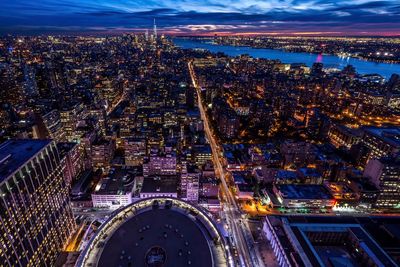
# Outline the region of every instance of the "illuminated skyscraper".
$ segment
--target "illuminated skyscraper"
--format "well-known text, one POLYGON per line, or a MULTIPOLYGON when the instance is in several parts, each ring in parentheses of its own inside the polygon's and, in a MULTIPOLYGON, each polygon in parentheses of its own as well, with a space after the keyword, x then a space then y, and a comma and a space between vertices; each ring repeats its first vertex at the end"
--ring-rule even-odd
POLYGON ((157 30, 156 21, 154 17, 153 33, 154 35, 154 40, 157 40, 157 30))
POLYGON ((388 157, 390 158, 373 159, 369 161, 364 171, 364 176, 370 179, 373 184, 379 189, 379 195, 376 204, 377 207, 388 208, 393 208, 400 209, 400 161, 398 158, 388 157))
POLYGON ((43 122, 47 132, 47 137, 52 139, 56 141, 56 142, 60 142, 65 141, 65 131, 63 130, 63 126, 61 120, 60 112, 57 110, 52 110, 43 116, 43 122))
POLYGON ((32 67, 26 64, 24 64, 23 69, 24 78, 24 82, 23 84, 25 96, 28 98, 31 98, 38 95, 39 93, 37 86, 37 84, 35 78, 35 73, 32 67))
POLYGON ((60 157, 55 143, 49 140, 10 140, 0 145, 0 266, 53 266, 58 254, 64 247, 71 233, 75 227, 68 194, 69 189, 64 180, 63 175, 64 166, 60 162, 60 157))

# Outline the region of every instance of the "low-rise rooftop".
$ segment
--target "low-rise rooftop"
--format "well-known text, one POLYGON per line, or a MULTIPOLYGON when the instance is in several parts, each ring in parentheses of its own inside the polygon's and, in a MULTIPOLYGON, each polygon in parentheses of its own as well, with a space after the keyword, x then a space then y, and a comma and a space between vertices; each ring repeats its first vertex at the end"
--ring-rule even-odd
POLYGON ((277 189, 281 192, 282 196, 288 199, 333 199, 333 197, 329 192, 323 185, 309 184, 300 185, 296 184, 284 184, 282 185, 276 185, 277 189))
POLYGON ((129 169, 121 168, 112 168, 106 176, 102 179, 100 183, 100 187, 95 191, 95 194, 100 194, 119 195, 124 194, 132 190, 134 184, 134 180, 136 176, 140 176, 143 174, 139 168, 127 168, 129 169))
POLYGON ((178 176, 174 175, 167 175, 163 176, 154 176, 146 177, 143 181, 143 185, 141 191, 143 193, 173 193, 177 192, 178 184, 179 184, 179 180, 178 176))

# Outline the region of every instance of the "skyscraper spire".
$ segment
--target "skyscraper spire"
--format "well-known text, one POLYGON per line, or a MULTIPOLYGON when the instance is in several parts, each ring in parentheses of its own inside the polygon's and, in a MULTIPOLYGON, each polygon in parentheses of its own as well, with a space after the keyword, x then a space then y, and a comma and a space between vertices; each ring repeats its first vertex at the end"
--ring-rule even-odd
POLYGON ((156 20, 154 17, 154 21, 153 30, 154 38, 156 41, 157 37, 157 31, 156 20))

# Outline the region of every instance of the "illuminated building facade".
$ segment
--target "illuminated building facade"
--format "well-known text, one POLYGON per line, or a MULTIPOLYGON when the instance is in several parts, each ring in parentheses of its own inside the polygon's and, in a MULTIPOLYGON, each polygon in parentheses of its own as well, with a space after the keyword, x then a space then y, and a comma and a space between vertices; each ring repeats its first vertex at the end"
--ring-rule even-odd
POLYGON ((329 130, 328 135, 328 137, 331 143, 336 147, 345 147, 346 149, 350 149, 352 145, 356 144, 360 141, 360 137, 358 132, 355 130, 342 125, 332 125, 329 130))
POLYGON ((79 146, 77 143, 71 143, 66 142, 64 143, 57 143, 57 146, 62 164, 65 165, 64 178, 68 184, 69 183, 73 182, 84 169, 84 159, 79 146))
POLYGON ((92 163, 95 168, 101 168, 108 167, 110 162, 114 156, 115 148, 115 141, 113 140, 100 139, 95 142, 94 142, 91 147, 91 151, 92 163))
POLYGON ((297 185, 293 184, 286 185, 274 185, 273 190, 274 194, 280 203, 282 207, 287 208, 326 208, 328 209, 333 207, 335 203, 335 199, 323 185, 310 184, 306 185, 301 184, 297 185))
POLYGON ((211 147, 208 145, 204 145, 202 146, 198 146, 194 147, 194 160, 197 166, 202 166, 207 162, 212 160, 212 154, 211 147))
POLYGON ((53 266, 58 254, 64 247, 70 235, 75 228, 75 224, 70 205, 69 194, 69 189, 63 177, 64 166, 60 163, 60 157, 55 143, 48 140, 11 140, 0 145, 0 265, 11 266, 53 266))
POLYGON ((398 159, 388 158, 384 158, 380 159, 373 159, 369 161, 364 171, 364 176, 369 178, 374 185, 379 189, 379 194, 376 202, 376 206, 383 208, 400 208, 400 163, 398 159))
POLYGON ((43 116, 43 122, 45 126, 49 138, 50 138, 58 142, 64 141, 65 139, 65 133, 63 130, 63 125, 62 125, 59 111, 55 110, 52 110, 43 116))
POLYGON ((75 109, 73 108, 66 108, 60 112, 60 116, 61 122, 63 126, 63 130, 68 141, 72 141, 74 138, 74 133, 76 128, 77 120, 77 113, 75 109))
POLYGON ((130 169, 116 168, 112 167, 109 172, 98 184, 95 191, 92 195, 92 201, 94 207, 103 208, 116 209, 120 207, 125 206, 132 203, 132 198, 134 186, 134 180, 136 176, 141 175, 138 171, 138 169, 130 169))
POLYGON ((182 198, 186 200, 186 201, 193 202, 197 203, 199 198, 199 181, 201 174, 199 170, 194 168, 192 167, 194 166, 188 166, 184 163, 182 167, 181 174, 181 192, 182 198))
POLYGON ((143 172, 144 176, 155 175, 172 175, 176 174, 177 170, 177 163, 176 156, 172 154, 168 154, 164 156, 151 156, 148 161, 143 164, 143 172))
POLYGON ((124 141, 125 163, 128 166, 138 166, 143 164, 143 159, 145 155, 146 151, 146 143, 144 138, 126 138, 124 141))
POLYGON ((363 138, 364 143, 370 150, 369 158, 378 158, 393 155, 400 151, 400 140, 399 142, 400 130, 394 127, 392 128, 383 128, 371 127, 366 129, 363 138))

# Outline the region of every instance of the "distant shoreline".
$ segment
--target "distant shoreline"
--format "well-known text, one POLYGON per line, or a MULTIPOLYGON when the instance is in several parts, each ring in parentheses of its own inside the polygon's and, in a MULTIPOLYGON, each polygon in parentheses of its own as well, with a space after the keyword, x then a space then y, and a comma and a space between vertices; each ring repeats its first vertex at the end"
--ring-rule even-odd
MULTIPOLYGON (((221 44, 213 41, 209 43, 209 44, 217 46, 226 46, 241 47, 245 47, 255 49, 268 49, 281 51, 289 53, 306 53, 313 54, 330 55, 339 57, 343 56, 337 53, 326 53, 328 52, 321 53, 311 52, 303 50, 295 51, 290 50, 283 48, 275 48, 259 46, 255 46, 238 44, 221 44)), ((400 60, 381 60, 360 56, 349 55, 348 57, 360 60, 371 62, 390 64, 400 64, 400 60)), ((194 37, 174 37, 177 38, 183 38, 199 40, 204 43, 204 40, 200 40, 203 39, 210 39, 213 37, 206 37, 196 36, 198 37, 192 36, 194 37)), ((386 37, 375 37, 378 38, 384 38, 386 37)), ((372 37, 364 37, 367 38, 374 38, 372 37)), ((326 38, 330 38, 328 37, 323 37, 326 38)), ((386 38, 391 38, 392 37, 388 37, 386 38)))
MULTIPOLYGON (((233 57, 245 54, 247 54, 255 58, 263 58, 273 60, 277 59, 284 63, 290 64, 299 63, 303 63, 310 68, 314 62, 315 63, 319 54, 310 52, 301 52, 287 51, 283 49, 264 48, 260 47, 254 47, 243 45, 230 45, 218 44, 211 42, 211 38, 186 37, 184 38, 177 37, 171 39, 174 43, 184 49, 196 48, 201 49, 208 50, 213 53, 217 53, 220 52, 233 57)), ((324 53, 323 59, 321 61, 324 65, 339 69, 343 68, 347 65, 353 65, 356 69, 357 73, 361 75, 367 75, 376 74, 381 76, 386 79, 390 78, 392 74, 400 74, 400 63, 389 62, 391 63, 375 61, 357 57, 341 57, 334 54, 324 53)))

